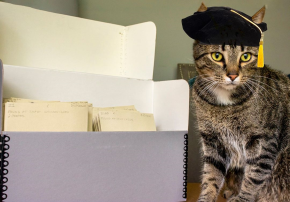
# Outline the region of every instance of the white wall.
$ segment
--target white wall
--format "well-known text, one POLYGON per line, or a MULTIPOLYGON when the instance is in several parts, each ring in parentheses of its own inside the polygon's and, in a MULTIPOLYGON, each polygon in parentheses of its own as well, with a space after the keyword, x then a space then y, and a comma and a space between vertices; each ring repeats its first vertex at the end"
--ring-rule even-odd
POLYGON ((11 3, 13 4, 22 5, 38 9, 52 12, 64 14, 74 16, 78 16, 78 1, 76 0, 3 0, 3 2, 11 3))
MULTIPOLYGON (((164 80, 175 79, 177 74, 177 63, 192 63, 192 46, 193 40, 183 32, 181 24, 181 19, 190 15, 198 9, 202 1, 200 0, 79 0, 79 13, 80 17, 107 22, 126 26, 129 25, 147 21, 153 21, 157 27, 157 38, 155 64, 154 76, 154 80, 164 80)), ((231 7, 244 12, 249 15, 253 15, 257 11, 266 4, 267 9, 264 21, 268 24, 268 30, 265 34, 264 43, 265 63, 271 65, 273 68, 281 70, 289 74, 290 72, 289 63, 290 53, 289 55, 290 42, 289 38, 290 34, 290 11, 289 13, 290 4, 290 0, 232 0, 202 0, 208 7, 215 6, 224 6, 231 7)))

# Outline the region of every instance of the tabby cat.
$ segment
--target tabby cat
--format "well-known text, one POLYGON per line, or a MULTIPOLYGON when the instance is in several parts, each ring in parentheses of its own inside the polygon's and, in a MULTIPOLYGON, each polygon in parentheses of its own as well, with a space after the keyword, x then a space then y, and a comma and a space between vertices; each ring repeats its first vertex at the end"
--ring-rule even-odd
MULTIPOLYGON (((267 65, 263 68, 257 68, 257 61, 258 47, 227 45, 207 45, 196 40, 193 47, 196 69, 199 75, 195 81, 192 92, 192 101, 196 112, 201 139, 203 165, 201 191, 198 202, 214 202, 225 183, 224 196, 231 202, 245 201, 250 202, 290 202, 290 106, 289 102, 290 96, 290 79, 282 73, 272 69, 267 65)), ((263 22, 265 8, 261 8, 251 19, 256 23, 263 22)), ((200 12, 205 10, 203 5, 200 12)))

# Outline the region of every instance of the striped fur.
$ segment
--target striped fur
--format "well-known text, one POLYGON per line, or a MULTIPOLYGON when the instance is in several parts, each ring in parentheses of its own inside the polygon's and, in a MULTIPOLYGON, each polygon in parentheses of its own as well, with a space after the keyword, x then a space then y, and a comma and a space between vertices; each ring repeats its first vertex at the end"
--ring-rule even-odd
POLYGON ((196 69, 199 75, 196 79, 192 91, 192 105, 196 114, 201 138, 203 165, 201 192, 198 202, 214 202, 224 184, 226 185, 225 196, 231 202, 235 201, 258 202, 290 202, 290 106, 289 102, 290 96, 290 80, 282 73, 268 67, 256 68, 258 47, 253 47, 226 45, 208 45, 202 44, 197 41, 194 45, 194 54, 196 69), (221 62, 214 61, 211 56, 211 52, 221 52, 224 58, 221 62), (240 62, 241 54, 249 52, 253 55, 249 62, 240 62), (237 78, 231 83, 228 77, 229 73, 239 74, 237 78))

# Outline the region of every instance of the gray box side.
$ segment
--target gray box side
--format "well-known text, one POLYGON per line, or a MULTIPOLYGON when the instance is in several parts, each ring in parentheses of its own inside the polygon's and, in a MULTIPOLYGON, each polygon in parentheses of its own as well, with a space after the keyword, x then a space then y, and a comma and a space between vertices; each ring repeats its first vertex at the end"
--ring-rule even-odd
POLYGON ((159 201, 182 201, 183 190, 184 138, 185 131, 160 131, 158 132, 46 132, 3 132, 11 138, 8 144, 10 145, 8 163, 8 180, 7 201, 28 201, 32 202, 67 201, 73 202, 82 201, 105 201, 109 202, 122 201, 154 202, 159 201))
POLYGON ((0 62, 0 69, 1 67, 0 74, 1 74, 0 77, 1 79, 0 86, 1 84, 0 89, 0 105, 1 103, 0 107, 1 105, 0 110, 0 124, 1 122, 0 126, 1 134, 2 136, 3 127, 2 129, 3 125, 3 118, 4 120, 3 111, 3 72, 4 74, 3 68, 3 64, 1 59, 0 62))

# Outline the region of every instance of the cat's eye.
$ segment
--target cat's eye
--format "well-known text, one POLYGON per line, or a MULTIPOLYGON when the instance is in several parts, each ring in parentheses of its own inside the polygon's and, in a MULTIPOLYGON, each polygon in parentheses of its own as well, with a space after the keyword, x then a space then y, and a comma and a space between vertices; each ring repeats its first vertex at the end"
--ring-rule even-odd
POLYGON ((221 61, 223 59, 223 55, 222 54, 218 52, 215 52, 211 54, 213 60, 217 61, 221 61))
POLYGON ((251 58, 251 53, 246 53, 242 54, 242 55, 240 59, 242 62, 246 62, 250 60, 251 58))

